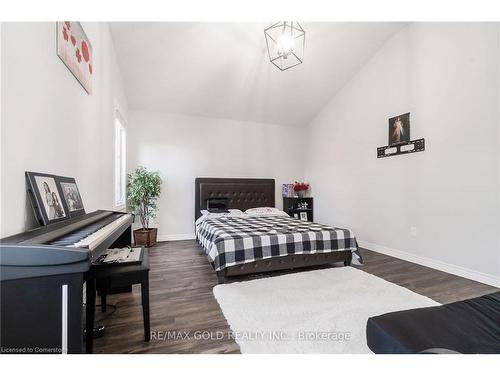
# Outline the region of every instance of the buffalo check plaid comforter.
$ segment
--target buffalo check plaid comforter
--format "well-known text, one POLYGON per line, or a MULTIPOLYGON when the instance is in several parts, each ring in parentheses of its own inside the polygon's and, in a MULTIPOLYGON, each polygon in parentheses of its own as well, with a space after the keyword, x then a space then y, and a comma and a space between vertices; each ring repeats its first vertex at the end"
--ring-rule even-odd
POLYGON ((196 238, 203 248, 215 270, 219 271, 229 266, 247 263, 260 259, 297 254, 351 250, 353 254, 353 261, 362 262, 357 247, 357 243, 353 233, 347 229, 336 228, 280 215, 281 216, 228 216, 213 218, 200 218, 196 225, 196 238))

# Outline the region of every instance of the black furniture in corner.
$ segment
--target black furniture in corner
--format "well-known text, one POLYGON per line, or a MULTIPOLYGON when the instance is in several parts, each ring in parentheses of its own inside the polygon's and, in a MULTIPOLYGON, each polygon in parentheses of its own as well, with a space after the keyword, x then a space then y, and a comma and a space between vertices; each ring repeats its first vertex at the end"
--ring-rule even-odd
POLYGON ((300 213, 303 212, 307 213, 307 220, 313 222, 313 197, 302 197, 304 198, 296 197, 283 197, 283 211, 287 213, 289 216, 294 217, 297 215, 300 220, 300 213), (298 206, 302 203, 307 203, 307 209, 301 208, 298 206))
POLYGON ((366 328, 367 344, 371 351, 378 354, 446 353, 455 352, 466 354, 481 354, 500 353, 500 291, 496 293, 443 305, 388 313, 368 319, 366 328))

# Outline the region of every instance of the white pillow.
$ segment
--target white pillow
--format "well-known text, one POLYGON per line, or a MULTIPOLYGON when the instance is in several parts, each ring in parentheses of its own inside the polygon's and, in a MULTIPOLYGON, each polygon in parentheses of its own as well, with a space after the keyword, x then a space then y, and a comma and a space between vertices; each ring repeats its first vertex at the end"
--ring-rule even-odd
POLYGON ((245 211, 245 215, 250 216, 290 216, 283 211, 276 208, 268 207, 258 207, 260 208, 255 208, 249 209, 245 211))
POLYGON ((207 210, 202 210, 200 211, 203 217, 204 216, 216 217, 227 216, 238 216, 243 215, 243 212, 241 210, 237 209, 228 209, 229 212, 213 212, 211 213, 207 210))
POLYGON ((281 210, 278 209, 273 207, 259 207, 255 208, 248 209, 244 212, 247 214, 260 214, 265 213, 263 214, 275 213, 279 213, 281 210))

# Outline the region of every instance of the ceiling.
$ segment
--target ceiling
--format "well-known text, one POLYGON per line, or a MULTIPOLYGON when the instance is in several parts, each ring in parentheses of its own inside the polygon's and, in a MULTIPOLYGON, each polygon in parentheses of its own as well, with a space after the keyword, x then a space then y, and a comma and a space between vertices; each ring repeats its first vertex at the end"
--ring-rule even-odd
POLYGON ((250 23, 111 23, 111 31, 130 109, 152 111, 296 126, 307 125, 328 101, 364 64, 381 46, 384 42, 405 25, 404 23, 302 23, 306 36, 304 63, 286 71, 281 71, 271 64, 268 59, 263 29, 272 24, 250 23))

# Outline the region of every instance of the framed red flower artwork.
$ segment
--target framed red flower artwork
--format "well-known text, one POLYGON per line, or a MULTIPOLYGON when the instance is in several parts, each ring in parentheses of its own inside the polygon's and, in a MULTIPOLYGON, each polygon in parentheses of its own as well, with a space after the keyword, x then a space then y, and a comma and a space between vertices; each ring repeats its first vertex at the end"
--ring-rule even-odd
POLYGON ((92 59, 92 46, 83 29, 79 22, 74 22, 66 21, 64 22, 57 22, 57 54, 77 80, 83 87, 90 96, 92 93, 93 68, 92 59))

